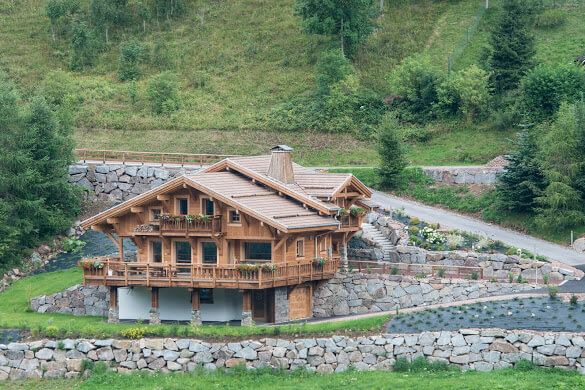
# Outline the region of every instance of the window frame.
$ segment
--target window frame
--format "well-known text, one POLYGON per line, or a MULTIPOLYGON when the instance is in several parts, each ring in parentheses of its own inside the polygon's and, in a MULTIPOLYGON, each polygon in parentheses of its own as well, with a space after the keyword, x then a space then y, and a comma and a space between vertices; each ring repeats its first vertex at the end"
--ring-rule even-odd
POLYGON ((305 256, 305 244, 304 239, 297 239, 295 244, 296 256, 298 258, 304 258, 305 256), (301 247, 301 251, 299 253, 299 244, 301 244, 300 249, 301 247))
POLYGON ((150 241, 149 250, 149 262, 154 263, 158 263, 162 264, 163 263, 164 253, 164 244, 162 240, 152 240, 150 241), (161 250, 160 254, 161 258, 160 262, 155 261, 155 255, 154 246, 156 243, 160 243, 161 250))
POLYGON ((188 215, 189 213, 189 197, 187 196, 178 196, 176 197, 175 198, 175 210, 176 214, 180 215, 188 215), (184 214, 181 211, 181 201, 184 201, 182 200, 186 201, 186 213, 184 214))
POLYGON ((216 208, 215 203, 210 197, 201 197, 200 200, 200 207, 201 213, 202 215, 213 216, 215 215, 216 208), (213 204, 213 213, 211 214, 207 214, 207 207, 204 207, 204 204, 207 202, 205 201, 210 202, 213 204))
POLYGON ((193 249, 190 241, 180 240, 173 240, 173 259, 175 264, 193 264, 193 249), (187 263, 183 261, 179 262, 178 255, 178 249, 177 244, 179 243, 185 243, 189 245, 190 250, 189 255, 190 255, 190 259, 189 263, 187 263))
POLYGON ((249 261, 247 260, 258 261, 265 261, 272 262, 273 260, 273 246, 271 241, 245 241, 243 246, 244 254, 244 260, 249 261), (270 247, 270 259, 253 258, 249 256, 250 250, 250 244, 268 244, 270 247))
POLYGON ((155 206, 153 207, 149 207, 149 222, 152 224, 158 224, 160 223, 160 215, 162 215, 163 211, 162 207, 160 206, 155 206), (157 210, 159 211, 158 217, 159 215, 159 218, 158 219, 154 219, 154 216, 153 211, 154 211, 157 210))
POLYGON ((213 288, 203 288, 199 290, 200 304, 213 304, 214 302, 213 292, 213 288), (206 294, 202 294, 203 290, 206 290, 206 293, 209 292, 209 297, 207 298, 202 297, 206 294))
POLYGON ((228 211, 228 224, 230 225, 241 226, 242 222, 241 221, 241 215, 238 211, 238 210, 231 208, 229 208, 228 211), (238 221, 232 221, 232 213, 238 216, 238 221))
POLYGON ((200 263, 206 265, 217 265, 219 262, 219 249, 216 243, 212 241, 205 240, 200 242, 200 248, 201 252, 200 259, 200 263), (210 244, 214 244, 216 248, 216 252, 215 257, 216 258, 215 262, 206 262, 205 259, 205 252, 204 245, 208 243, 210 244))

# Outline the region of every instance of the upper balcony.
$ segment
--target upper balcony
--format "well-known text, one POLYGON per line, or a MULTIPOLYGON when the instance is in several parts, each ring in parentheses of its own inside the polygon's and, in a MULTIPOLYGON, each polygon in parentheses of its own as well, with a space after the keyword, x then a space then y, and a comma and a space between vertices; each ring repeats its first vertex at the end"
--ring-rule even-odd
POLYGON ((161 234, 188 236, 203 233, 215 235, 222 232, 222 219, 221 215, 213 216, 202 216, 182 215, 172 216, 167 218, 163 217, 156 222, 152 222, 144 225, 137 225, 135 229, 135 234, 148 235, 163 235, 161 234))

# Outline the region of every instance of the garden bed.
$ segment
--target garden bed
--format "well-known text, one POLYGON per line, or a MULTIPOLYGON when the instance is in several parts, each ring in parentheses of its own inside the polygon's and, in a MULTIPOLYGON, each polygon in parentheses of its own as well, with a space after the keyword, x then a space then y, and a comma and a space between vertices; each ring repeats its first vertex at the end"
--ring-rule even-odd
POLYGON ((564 302, 560 298, 538 297, 520 299, 518 298, 502 301, 483 302, 472 304, 433 309, 407 314, 399 314, 391 319, 388 324, 388 331, 392 333, 417 333, 423 331, 451 331, 460 329, 471 328, 523 329, 539 331, 583 332, 585 324, 585 305, 582 301, 575 304, 564 302))

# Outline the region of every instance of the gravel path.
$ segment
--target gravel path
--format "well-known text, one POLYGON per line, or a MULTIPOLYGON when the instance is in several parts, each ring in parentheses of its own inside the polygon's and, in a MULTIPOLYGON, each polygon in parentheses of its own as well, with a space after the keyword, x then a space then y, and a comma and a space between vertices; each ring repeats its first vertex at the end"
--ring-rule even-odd
POLYGON ((433 223, 439 223, 444 226, 501 241, 509 245, 527 250, 546 257, 552 260, 573 266, 580 265, 585 265, 585 255, 568 248, 488 223, 466 216, 403 199, 380 192, 374 191, 371 199, 383 207, 398 209, 404 208, 404 212, 409 215, 433 223))

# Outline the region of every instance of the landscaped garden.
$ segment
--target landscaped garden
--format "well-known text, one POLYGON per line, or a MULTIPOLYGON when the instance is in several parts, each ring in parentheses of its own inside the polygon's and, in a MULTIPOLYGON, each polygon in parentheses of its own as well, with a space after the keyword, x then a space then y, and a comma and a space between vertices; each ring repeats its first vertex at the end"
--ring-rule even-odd
POLYGON ((483 302, 459 306, 443 307, 405 314, 398 314, 391 319, 388 325, 388 331, 392 333, 418 333, 424 331, 446 331, 470 328, 526 329, 530 330, 545 331, 582 332, 585 321, 585 305, 581 302, 563 302, 560 298, 542 297, 535 297, 531 298, 515 298, 510 300, 483 302))
POLYGON ((105 364, 100 364, 100 374, 93 374, 87 380, 77 379, 12 381, 5 384, 0 383, 0 388, 22 389, 53 390, 78 388, 83 389, 99 389, 106 388, 125 389, 148 388, 179 389, 187 388, 196 389, 220 388, 225 389, 332 389, 346 387, 354 389, 384 389, 393 388, 418 390, 423 389, 446 390, 469 389, 574 389, 585 387, 585 377, 575 371, 535 368, 531 363, 517 364, 517 368, 510 368, 491 372, 461 371, 445 365, 431 365, 420 360, 412 364, 402 364, 403 368, 398 372, 366 371, 354 371, 325 375, 302 371, 292 373, 271 369, 248 370, 238 367, 226 374, 223 370, 213 373, 208 373, 203 370, 185 374, 138 373, 130 375, 111 373, 103 373, 106 368, 105 364))

